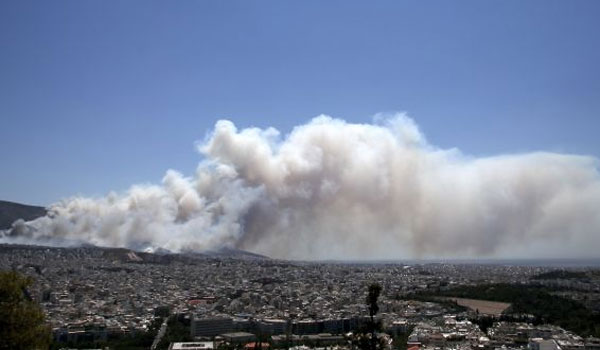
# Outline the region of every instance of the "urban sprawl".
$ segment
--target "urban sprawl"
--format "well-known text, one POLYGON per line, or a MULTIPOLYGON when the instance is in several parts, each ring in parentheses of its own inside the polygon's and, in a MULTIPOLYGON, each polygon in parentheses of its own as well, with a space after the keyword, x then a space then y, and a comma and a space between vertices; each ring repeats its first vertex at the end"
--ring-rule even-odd
MULTIPOLYGON (((389 349, 395 348, 402 339, 401 349, 473 349, 600 350, 600 339, 585 337, 551 324, 532 324, 524 314, 519 321, 499 320, 510 309, 511 304, 473 300, 447 298, 436 301, 413 298, 423 292, 448 290, 455 287, 495 283, 525 284, 534 277, 557 268, 538 266, 462 263, 372 263, 306 262, 275 260, 252 255, 150 254, 128 250, 90 247, 64 248, 0 245, 0 269, 11 269, 33 277, 35 282, 29 294, 43 307, 57 341, 103 340, 113 336, 130 336, 148 329, 162 309, 184 320, 195 343, 171 344, 172 349, 211 349, 224 343, 248 345, 263 341, 273 348, 326 348, 351 349, 351 336, 362 329, 370 318, 365 299, 369 284, 378 283, 382 288, 376 319, 381 322, 380 343, 389 349), (472 320, 478 317, 495 317, 485 332, 472 320)), ((600 284, 598 279, 579 279, 551 280, 537 279, 536 284, 562 285, 562 296, 582 303, 598 313, 600 284)), ((165 322, 157 337, 164 333, 165 322)))

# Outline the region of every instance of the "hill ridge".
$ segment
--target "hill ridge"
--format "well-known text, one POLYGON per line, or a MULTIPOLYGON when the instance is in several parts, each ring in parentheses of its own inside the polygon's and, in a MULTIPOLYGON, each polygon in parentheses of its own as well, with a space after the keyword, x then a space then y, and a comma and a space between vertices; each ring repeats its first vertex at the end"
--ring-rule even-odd
POLYGON ((36 206, 19 203, 15 202, 0 200, 0 230, 10 229, 12 224, 19 219, 27 221, 43 216, 47 214, 46 208, 40 206, 36 206))

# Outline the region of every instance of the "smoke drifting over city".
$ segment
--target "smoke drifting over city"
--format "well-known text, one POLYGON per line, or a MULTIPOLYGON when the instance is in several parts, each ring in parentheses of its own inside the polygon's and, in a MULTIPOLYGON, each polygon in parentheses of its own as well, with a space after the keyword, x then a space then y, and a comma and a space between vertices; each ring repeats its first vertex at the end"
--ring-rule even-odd
POLYGON ((71 198, 52 205, 47 216, 29 222, 17 221, 0 241, 59 245, 84 243, 105 246, 152 250, 162 248, 177 252, 215 250, 224 247, 237 248, 280 258, 307 259, 377 259, 435 257, 566 257, 597 256, 596 247, 600 246, 600 178, 597 159, 592 157, 541 152, 478 158, 468 156, 455 149, 439 149, 428 142, 411 119, 402 114, 387 118, 377 118, 373 124, 353 124, 323 115, 294 128, 289 135, 281 135, 275 128, 238 130, 231 121, 219 120, 210 134, 197 146, 203 158, 194 177, 186 177, 174 170, 168 170, 160 185, 135 185, 123 194, 111 193, 102 198, 71 198))

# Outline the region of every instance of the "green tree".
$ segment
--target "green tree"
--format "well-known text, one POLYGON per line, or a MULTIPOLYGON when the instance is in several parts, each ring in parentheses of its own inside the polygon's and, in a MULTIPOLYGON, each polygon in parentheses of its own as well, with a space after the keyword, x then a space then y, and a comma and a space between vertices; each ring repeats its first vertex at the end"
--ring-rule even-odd
POLYGON ((38 304, 31 300, 27 289, 33 282, 32 278, 23 276, 14 271, 0 271, 0 350, 9 349, 13 350, 26 349, 47 349, 50 343, 51 337, 49 328, 45 322, 44 314, 38 304))

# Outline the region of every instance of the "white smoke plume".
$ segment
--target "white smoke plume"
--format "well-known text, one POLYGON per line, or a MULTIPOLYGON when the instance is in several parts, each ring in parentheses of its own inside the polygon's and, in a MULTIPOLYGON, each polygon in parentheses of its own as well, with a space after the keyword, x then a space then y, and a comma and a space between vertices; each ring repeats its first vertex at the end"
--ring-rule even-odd
POLYGON ((85 242, 97 245, 139 249, 162 248, 174 251, 217 249, 221 247, 235 247, 280 258, 327 259, 442 257, 598 257, 596 247, 600 246, 600 178, 597 159, 592 157, 541 152, 480 158, 469 157, 454 149, 444 151, 429 144, 413 121, 403 114, 387 118, 377 118, 373 124, 353 124, 326 116, 320 116, 282 136, 277 130, 252 128, 239 130, 228 120, 217 121, 213 132, 197 146, 204 158, 193 177, 186 177, 173 170, 168 170, 160 185, 138 185, 123 194, 110 194, 103 198, 71 198, 51 206, 49 215, 29 222, 18 221, 0 242, 85 242))

